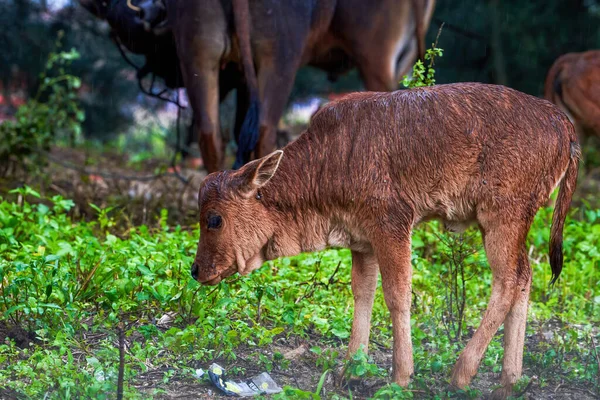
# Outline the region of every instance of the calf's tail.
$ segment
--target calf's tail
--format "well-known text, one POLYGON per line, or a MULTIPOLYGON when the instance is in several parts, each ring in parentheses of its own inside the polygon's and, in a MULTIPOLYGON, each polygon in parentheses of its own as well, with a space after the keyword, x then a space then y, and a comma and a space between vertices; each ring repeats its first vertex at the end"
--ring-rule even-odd
POLYGON ((563 268, 563 230, 566 217, 576 185, 579 160, 580 156, 580 148, 573 136, 570 146, 570 159, 565 173, 560 185, 559 191, 553 215, 550 237, 550 244, 549 251, 552 274, 550 285, 554 284, 558 278, 563 268))

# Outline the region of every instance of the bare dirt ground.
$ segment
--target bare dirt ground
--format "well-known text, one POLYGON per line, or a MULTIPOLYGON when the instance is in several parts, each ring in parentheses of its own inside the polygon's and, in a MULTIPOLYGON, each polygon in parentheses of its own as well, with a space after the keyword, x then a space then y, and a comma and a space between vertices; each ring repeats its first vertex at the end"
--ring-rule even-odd
MULTIPOLYGON (((277 351, 283 354, 290 362, 289 368, 282 370, 276 367, 269 373, 280 386, 288 385, 313 393, 323 372, 315 366, 316 356, 308 350, 313 346, 319 346, 324 349, 323 338, 315 336, 308 339, 294 337, 287 339, 282 337, 273 344, 261 350, 264 354, 270 356, 277 351)), ((200 399, 227 398, 210 383, 192 377, 173 381, 166 385, 161 385, 163 370, 139 378, 136 385, 140 391, 149 393, 158 387, 165 392, 156 396, 157 399, 200 399)), ((540 372, 525 365, 523 373, 527 376, 534 377, 529 385, 516 395, 523 399, 553 399, 584 400, 600 398, 592 389, 579 384, 570 382, 564 377, 557 375, 553 380, 542 385, 535 377, 540 372)), ((339 370, 328 374, 321 394, 322 398, 327 398, 334 393, 347 398, 351 389, 353 399, 368 399, 385 384, 390 383, 390 379, 371 378, 360 381, 353 381, 349 386, 342 382, 339 370)), ((449 373, 436 373, 437 382, 435 386, 413 389, 413 396, 418 399, 441 398, 461 398, 461 396, 453 395, 449 385, 449 373)), ((256 368, 251 355, 256 349, 238 348, 236 361, 216 360, 224 368, 243 367, 247 373, 240 377, 231 377, 236 382, 263 372, 256 368)), ((481 399, 488 398, 494 388, 498 386, 500 375, 482 366, 473 381, 472 388, 479 390, 482 394, 481 399)), ((392 350, 371 344, 370 353, 377 365, 391 372, 392 358, 392 350)), ((526 352, 540 351, 541 340, 537 334, 526 338, 526 352)), ((339 351, 341 363, 345 349, 340 342, 340 347, 329 347, 339 351)), ((199 365, 196 367, 206 369, 207 365, 199 365)), ((502 340, 501 334, 493 340, 502 340)))
MULTIPOLYGON (((275 352, 281 353, 289 362, 288 368, 284 369, 275 366, 269 374, 282 387, 287 385, 307 391, 314 392, 322 373, 321 369, 315 366, 317 356, 308 350, 314 346, 336 349, 340 354, 338 360, 341 364, 345 348, 341 341, 337 344, 309 332, 308 338, 280 336, 273 344, 260 348, 260 352, 272 359, 275 352)), ((167 384, 162 383, 166 369, 158 369, 139 376, 134 381, 128 383, 143 393, 157 399, 209 399, 228 398, 209 382, 192 376, 186 377, 176 376, 167 384)), ((516 395, 523 399, 553 399, 584 400, 600 398, 591 388, 577 383, 570 382, 559 374, 543 385, 535 378, 541 371, 531 368, 525 362, 523 374, 533 378, 530 384, 516 395)), ((380 388, 389 382, 389 379, 373 378, 351 382, 350 387, 340 379, 340 369, 327 375, 321 396, 327 398, 334 393, 348 398, 350 389, 354 399, 368 399, 380 388)), ((221 359, 214 360, 226 369, 241 368, 246 372, 242 376, 231 376, 234 381, 244 380, 265 371, 256 367, 256 348, 242 346, 236 350, 237 360, 233 362, 221 359)), ((432 398, 437 395, 441 398, 462 398, 451 394, 449 383, 449 373, 434 373, 437 381, 436 385, 412 390, 415 398, 422 399, 432 398)), ((478 374, 473 381, 472 388, 480 390, 483 399, 487 398, 498 384, 499 375, 482 366, 478 374)), ((0 324, 0 343, 11 337, 19 347, 27 347, 34 339, 34 335, 22 329, 0 324)), ((371 354, 377 365, 390 371, 392 362, 390 344, 380 345, 371 343, 371 354)), ((526 352, 539 352, 547 335, 537 333, 526 337, 526 352)), ((0 399, 20 399, 15 393, 0 390, 0 399)), ((135 337, 128 339, 128 348, 136 340, 141 340, 135 337)), ((208 365, 199 364, 190 367, 207 369, 208 365)), ((501 334, 493 340, 502 340, 501 334)))
POLYGON ((162 208, 169 210, 169 223, 176 224, 192 223, 196 220, 198 188, 206 175, 204 170, 190 169, 179 166, 175 174, 168 160, 149 160, 134 164, 130 163, 127 155, 107 153, 98 154, 88 150, 55 147, 51 151, 49 161, 40 173, 30 174, 23 172, 16 172, 9 178, 0 178, 0 193, 5 193, 14 188, 24 185, 30 185, 41 189, 42 195, 49 196, 58 194, 75 202, 75 206, 71 212, 74 218, 90 218, 98 214, 90 205, 91 203, 101 208, 113 207, 112 214, 122 223, 128 226, 144 224, 155 224, 162 208))

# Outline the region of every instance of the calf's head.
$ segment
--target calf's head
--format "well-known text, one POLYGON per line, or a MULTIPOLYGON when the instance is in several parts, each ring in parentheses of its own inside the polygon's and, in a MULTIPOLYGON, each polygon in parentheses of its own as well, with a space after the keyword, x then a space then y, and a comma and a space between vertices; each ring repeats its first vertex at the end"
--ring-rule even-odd
POLYGON ((215 285, 223 279, 237 272, 244 275, 260 267, 265 260, 264 249, 273 233, 276 222, 263 203, 261 190, 274 175, 283 155, 283 151, 277 151, 265 157, 247 164, 238 171, 227 171, 210 174, 201 185, 199 195, 200 227, 200 238, 195 259, 191 271, 193 278, 204 284, 215 285))

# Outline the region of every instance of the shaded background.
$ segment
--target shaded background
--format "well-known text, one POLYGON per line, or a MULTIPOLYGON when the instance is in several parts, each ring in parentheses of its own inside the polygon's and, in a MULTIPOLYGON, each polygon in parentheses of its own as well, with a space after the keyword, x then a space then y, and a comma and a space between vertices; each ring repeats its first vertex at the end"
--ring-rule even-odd
MULTIPOLYGON (((546 72, 554 60, 562 53, 600 48, 600 2, 596 0, 543 0, 534 1, 506 0, 473 0, 445 1, 438 1, 428 36, 427 45, 433 41, 441 22, 447 23, 440 37, 439 46, 444 49, 444 56, 436 64, 438 83, 469 81, 500 83, 534 95, 541 95, 546 72)), ((23 101, 36 90, 40 73, 49 52, 53 50, 58 31, 64 31, 64 49, 75 47, 82 57, 73 64, 72 73, 82 78, 81 98, 86 115, 83 130, 85 137, 106 140, 135 126, 135 107, 155 109, 166 105, 142 95, 137 86, 133 69, 125 62, 108 36, 109 30, 105 23, 94 18, 74 0, 0 0, 0 100, 0 119, 9 118, 23 101)), ((299 72, 290 102, 301 101, 316 95, 326 97, 328 93, 363 89, 356 70, 332 84, 321 71, 306 67, 299 72)), ((131 56, 140 65, 144 62, 140 57, 131 56)))

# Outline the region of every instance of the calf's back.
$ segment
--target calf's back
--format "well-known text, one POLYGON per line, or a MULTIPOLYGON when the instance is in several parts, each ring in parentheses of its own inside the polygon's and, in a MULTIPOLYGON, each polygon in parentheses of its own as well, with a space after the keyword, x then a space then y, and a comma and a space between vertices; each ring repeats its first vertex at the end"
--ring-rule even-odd
POLYGON ((564 114, 551 103, 502 86, 466 83, 387 93, 357 93, 325 106, 314 116, 306 133, 285 149, 281 167, 269 185, 288 196, 298 206, 304 202, 293 198, 294 193, 309 198, 309 203, 318 208, 352 211, 379 203, 401 203, 412 210, 416 219, 440 217, 449 221, 473 220, 478 207, 484 208, 513 201, 541 202, 558 183, 568 164, 576 138, 572 125, 564 114), (285 165, 301 168, 309 190, 301 191, 295 190, 299 177, 285 165))

